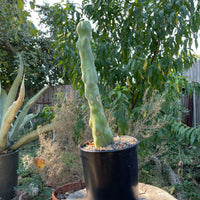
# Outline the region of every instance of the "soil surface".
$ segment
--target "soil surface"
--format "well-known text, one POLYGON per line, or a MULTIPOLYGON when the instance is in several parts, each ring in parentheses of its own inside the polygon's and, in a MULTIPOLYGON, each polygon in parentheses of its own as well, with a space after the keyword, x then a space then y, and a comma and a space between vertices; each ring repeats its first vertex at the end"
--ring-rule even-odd
POLYGON ((113 138, 114 140, 114 142, 112 144, 108 145, 105 147, 97 148, 94 146, 94 142, 92 141, 91 141, 87 143, 82 147, 84 150, 93 151, 109 151, 120 150, 125 149, 130 147, 138 142, 136 138, 129 136, 125 136, 125 135, 123 136, 117 136, 113 138))

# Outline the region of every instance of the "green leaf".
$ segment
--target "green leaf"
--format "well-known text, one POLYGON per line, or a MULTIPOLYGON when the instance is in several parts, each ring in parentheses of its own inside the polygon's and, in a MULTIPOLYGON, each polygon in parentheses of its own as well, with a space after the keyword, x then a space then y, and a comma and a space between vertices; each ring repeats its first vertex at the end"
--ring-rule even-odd
POLYGON ((5 90, 1 88, 1 82, 0 84, 0 126, 1 128, 1 123, 3 116, 3 112, 5 101, 6 103, 7 94, 5 90))
POLYGON ((39 114, 39 110, 36 114, 30 114, 26 115, 26 116, 23 121, 19 128, 19 131, 23 130, 21 129, 25 127, 24 126, 27 124, 39 114))
POLYGON ((189 139, 190 135, 193 133, 194 129, 195 128, 190 128, 187 132, 186 134, 188 139, 189 139))
POLYGON ((30 7, 32 10, 35 9, 35 5, 34 2, 30 1, 30 3, 29 1, 30 7))
MULTIPOLYGON (((183 126, 181 126, 180 130, 179 128, 179 133, 182 135, 185 131, 185 127, 183 126)), ((181 123, 181 125, 182 125, 182 124, 181 123)))
POLYGON ((7 145, 8 132, 10 128, 11 124, 15 117, 18 111, 22 105, 24 101, 25 92, 24 81, 24 77, 21 85, 20 90, 18 97, 16 101, 14 101, 5 114, 6 115, 3 115, 2 123, 0 131, 0 139, 1 137, 0 144, 0 151, 2 151, 6 149, 7 145))
POLYGON ((18 9, 22 10, 24 6, 24 1, 22 0, 17 0, 17 5, 18 9))
POLYGON ((17 76, 14 81, 10 89, 8 94, 7 99, 4 106, 3 115, 7 112, 8 108, 12 105, 15 100, 18 89, 19 86, 22 79, 24 67, 21 56, 22 55, 18 54, 19 60, 20 62, 17 76))
POLYGON ((196 131, 194 131, 191 135, 190 141, 192 145, 196 139, 196 131))
POLYGON ((9 140, 12 141, 14 140, 18 133, 19 129, 25 118, 29 110, 32 106, 37 100, 49 87, 50 86, 47 86, 43 88, 35 95, 26 103, 21 112, 18 116, 18 118, 17 118, 13 127, 9 134, 9 140))
POLYGON ((146 71, 146 70, 148 63, 147 59, 145 59, 145 62, 143 66, 144 71, 146 71))

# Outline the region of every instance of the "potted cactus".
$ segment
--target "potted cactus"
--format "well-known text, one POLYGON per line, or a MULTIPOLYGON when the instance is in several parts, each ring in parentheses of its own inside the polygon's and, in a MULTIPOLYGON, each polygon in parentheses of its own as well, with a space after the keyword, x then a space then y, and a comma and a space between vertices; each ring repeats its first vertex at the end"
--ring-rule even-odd
MULTIPOLYGON (((36 130, 29 133, 19 138, 19 134, 22 128, 32 119, 37 115, 35 114, 28 114, 28 112, 31 107, 36 101, 48 88, 48 85, 42 89, 33 97, 22 107, 24 101, 25 93, 24 79, 23 74, 24 68, 21 56, 19 53, 17 55, 20 61, 19 66, 18 73, 8 93, 2 88, 0 83, 0 197, 6 200, 12 198, 14 194, 14 188, 17 184, 17 174, 16 172, 18 168, 18 149, 22 146, 34 140, 38 137, 38 131, 36 130), (16 98, 19 86, 20 87, 18 97, 16 98), (17 111, 21 110, 21 112, 17 111)), ((45 132, 49 131, 53 129, 53 124, 48 124, 40 128, 40 132, 45 132)))
POLYGON ((85 91, 85 96, 88 101, 90 109, 90 117, 89 124, 92 130, 93 139, 84 142, 80 144, 81 157, 82 159, 84 175, 87 192, 87 200, 110 200, 112 199, 119 200, 125 199, 128 200, 138 200, 138 182, 137 159, 137 146, 138 142, 135 138, 127 136, 122 136, 114 137, 105 116, 98 87, 98 79, 90 43, 92 35, 91 26, 88 21, 81 21, 78 25, 76 30, 78 34, 77 48, 78 48, 81 60, 82 79, 84 83, 85 91))

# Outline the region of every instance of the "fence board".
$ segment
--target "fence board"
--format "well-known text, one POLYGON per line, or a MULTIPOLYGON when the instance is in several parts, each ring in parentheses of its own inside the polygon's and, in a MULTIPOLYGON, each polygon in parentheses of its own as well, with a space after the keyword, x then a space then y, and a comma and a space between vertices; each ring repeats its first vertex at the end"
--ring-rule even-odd
POLYGON ((193 65, 188 71, 183 73, 183 75, 191 81, 193 82, 197 82, 200 83, 200 60, 197 61, 197 62, 193 64, 193 65))
POLYGON ((70 85, 60 85, 62 86, 57 86, 51 87, 42 95, 40 97, 36 102, 32 108, 33 113, 34 112, 38 110, 38 108, 41 110, 46 106, 48 105, 49 106, 55 105, 56 101, 56 96, 55 94, 57 93, 64 92, 68 97, 71 96, 73 97, 74 95, 73 87, 70 85))
MULTIPOLYGON (((194 125, 193 112, 196 112, 196 123, 199 124, 200 124, 200 97, 199 95, 195 95, 195 98, 196 110, 193 109, 194 105, 193 104, 193 99, 189 98, 190 97, 185 97, 182 102, 184 102, 183 104, 189 111, 189 112, 188 116, 184 116, 183 119, 184 119, 186 123, 194 125)), ((192 82, 200 83, 200 60, 197 61, 197 62, 193 64, 193 65, 188 71, 183 73, 184 76, 192 82)))

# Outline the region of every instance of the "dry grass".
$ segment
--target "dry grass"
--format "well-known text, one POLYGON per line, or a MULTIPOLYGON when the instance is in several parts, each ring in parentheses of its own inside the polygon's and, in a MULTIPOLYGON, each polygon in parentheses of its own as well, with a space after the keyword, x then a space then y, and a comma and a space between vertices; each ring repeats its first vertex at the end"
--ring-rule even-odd
POLYGON ((82 180, 82 167, 79 150, 78 148, 78 144, 80 140, 84 139, 89 132, 85 126, 86 130, 78 141, 74 136, 74 131, 77 120, 79 114, 78 110, 79 110, 77 106, 79 102, 75 101, 73 97, 63 97, 61 93, 58 97, 58 104, 56 104, 54 108, 55 116, 53 123, 55 124, 55 131, 50 138, 49 135, 44 136, 43 134, 39 134, 40 148, 38 152, 38 157, 39 157, 45 160, 45 166, 43 170, 40 170, 40 174, 44 180, 54 187, 55 187, 71 182, 78 180, 82 180))

